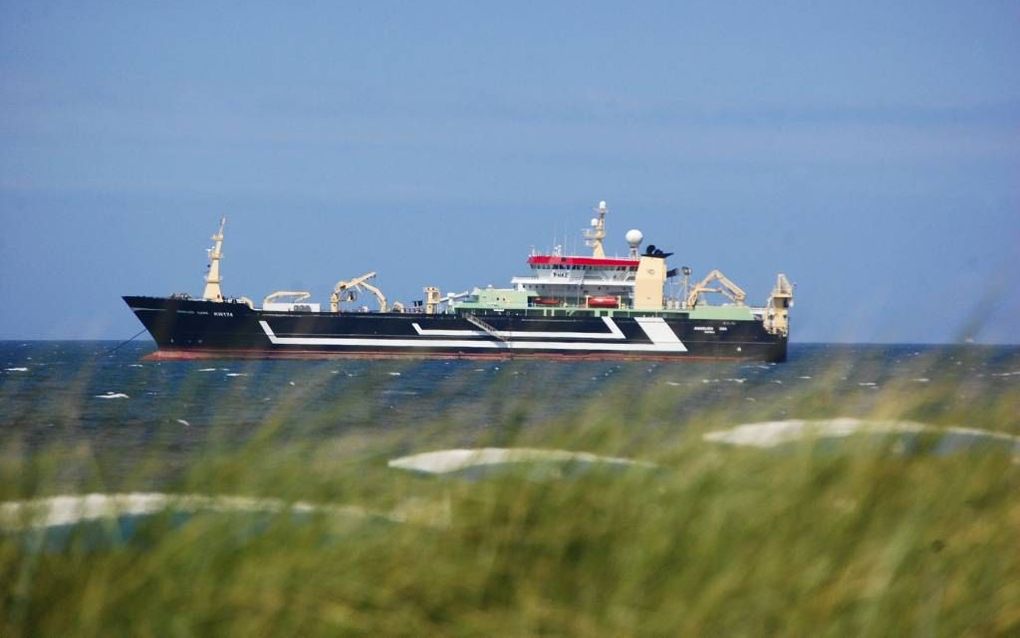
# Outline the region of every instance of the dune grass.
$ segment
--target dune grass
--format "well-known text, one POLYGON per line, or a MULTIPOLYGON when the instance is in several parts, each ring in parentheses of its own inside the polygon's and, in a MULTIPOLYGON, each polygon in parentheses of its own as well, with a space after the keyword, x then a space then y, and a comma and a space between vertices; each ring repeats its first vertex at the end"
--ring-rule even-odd
POLYGON ((822 378, 795 392, 750 395, 737 383, 714 401, 699 400, 715 386, 706 382, 669 385, 671 372, 654 375, 639 393, 611 390, 569 412, 550 415, 496 383, 470 407, 474 414, 436 412, 432 418, 379 425, 385 414, 349 396, 298 428, 285 417, 309 398, 301 393, 245 436, 213 438, 170 473, 161 464, 166 451, 159 439, 124 479, 109 469, 124 461, 83 443, 32 451, 5 444, 0 470, 3 500, 67 492, 125 491, 141 487, 185 494, 238 494, 361 508, 344 513, 253 515, 205 512, 181 521, 168 514, 145 518, 128 539, 110 522, 81 527, 55 547, 37 529, 0 535, 0 636, 397 635, 759 636, 763 635, 900 636, 1018 635, 1020 626, 1020 468, 1014 455, 997 449, 940 456, 856 437, 834 447, 809 441, 775 450, 740 449, 703 442, 701 433, 751 420, 853 416, 975 426, 1017 434, 1018 393, 985 391, 973 405, 970 383, 909 383, 921 369, 884 384, 837 396, 822 378), (657 468, 516 468, 473 479, 416 475, 387 467, 387 460, 406 453, 462 446, 520 446, 579 450, 651 461, 657 468), (333 418, 354 411, 364 425, 333 431, 333 418))

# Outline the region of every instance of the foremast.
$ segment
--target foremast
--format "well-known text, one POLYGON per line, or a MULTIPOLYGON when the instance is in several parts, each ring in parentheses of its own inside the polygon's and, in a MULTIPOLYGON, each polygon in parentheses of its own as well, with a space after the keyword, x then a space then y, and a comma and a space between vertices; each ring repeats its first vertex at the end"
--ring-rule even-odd
POLYGON ((222 245, 224 237, 225 217, 221 217, 220 224, 217 232, 211 238, 215 243, 209 251, 209 263, 208 270, 205 280, 205 287, 202 296, 203 300, 209 301, 222 302, 224 299, 221 288, 220 263, 222 256, 222 245))

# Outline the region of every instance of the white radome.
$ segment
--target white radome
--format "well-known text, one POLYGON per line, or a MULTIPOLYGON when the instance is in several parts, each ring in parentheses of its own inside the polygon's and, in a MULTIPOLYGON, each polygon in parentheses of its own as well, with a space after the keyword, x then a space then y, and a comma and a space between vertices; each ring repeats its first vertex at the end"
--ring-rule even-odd
POLYGON ((641 231, 637 229, 631 229, 626 233, 625 238, 629 245, 636 246, 640 244, 643 240, 643 235, 641 231))

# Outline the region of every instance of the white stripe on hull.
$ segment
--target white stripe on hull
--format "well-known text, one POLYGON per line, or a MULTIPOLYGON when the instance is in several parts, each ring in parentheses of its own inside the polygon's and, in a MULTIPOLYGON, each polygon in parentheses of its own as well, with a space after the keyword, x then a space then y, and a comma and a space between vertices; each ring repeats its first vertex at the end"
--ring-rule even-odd
MULTIPOLYGON (((536 338, 565 339, 594 339, 625 340, 625 336, 613 320, 609 317, 601 317, 603 321, 609 329, 610 333, 594 332, 581 332, 529 331, 495 331, 491 334, 507 339, 531 337, 536 338)), ((412 325, 417 333, 423 336, 484 337, 488 334, 479 330, 450 330, 424 329, 415 321, 412 325)))
MULTIPOLYGON (((474 339, 386 339, 355 337, 278 337, 266 321, 260 319, 259 323, 272 345, 343 346, 385 348, 456 348, 480 350, 538 350, 616 352, 687 352, 687 348, 675 335, 662 318, 642 318, 655 320, 662 325, 657 327, 656 321, 649 322, 650 327, 639 323, 653 343, 587 343, 548 341, 490 341, 474 339), (671 339, 662 328, 669 332, 671 339)), ((532 335, 536 333, 522 333, 532 335)))
POLYGON ((672 329, 662 317, 636 317, 635 320, 651 341, 657 345, 679 347, 678 351, 687 352, 686 348, 672 329))

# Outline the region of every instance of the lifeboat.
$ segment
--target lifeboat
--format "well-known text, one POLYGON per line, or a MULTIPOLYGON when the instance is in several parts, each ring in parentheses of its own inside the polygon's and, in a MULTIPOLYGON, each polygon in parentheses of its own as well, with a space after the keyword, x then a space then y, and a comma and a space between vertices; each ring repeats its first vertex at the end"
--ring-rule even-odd
POLYGON ((612 296, 594 296, 587 299, 587 306, 593 308, 619 308, 619 298, 612 296))
POLYGON ((559 298, 551 297, 536 297, 531 300, 534 305, 545 306, 559 306, 563 304, 563 300, 559 298))

